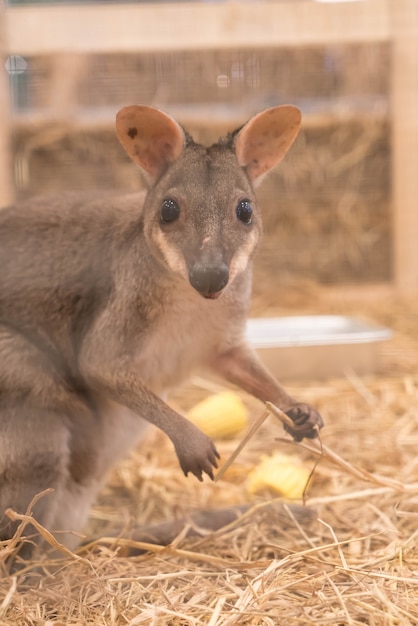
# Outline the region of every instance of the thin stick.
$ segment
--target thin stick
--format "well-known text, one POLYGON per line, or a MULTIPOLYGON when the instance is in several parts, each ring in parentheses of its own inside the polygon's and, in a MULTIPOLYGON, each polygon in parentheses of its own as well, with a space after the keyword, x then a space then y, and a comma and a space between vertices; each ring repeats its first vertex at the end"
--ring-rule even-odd
MULTIPOLYGON (((316 440, 310 440, 309 443, 304 441, 297 444, 314 453, 324 457, 346 471, 359 479, 374 483, 378 485, 387 486, 402 492, 406 492, 407 488, 399 481, 373 474, 361 468, 355 466, 345 460, 322 443, 316 440)), ((284 424, 290 426, 294 425, 291 419, 279 408, 270 402, 266 402, 267 408, 284 424)))
POLYGON ((235 460, 239 454, 248 442, 255 434, 270 414, 269 411, 265 410, 258 420, 254 422, 243 439, 219 471, 215 477, 214 481, 216 482, 220 480, 224 475, 227 470, 235 460))
POLYGON ((20 521, 26 525, 31 524, 50 546, 61 552, 71 558, 91 566, 91 564, 88 560, 81 557, 59 542, 57 540, 53 535, 34 518, 30 515, 19 514, 9 507, 4 513, 13 521, 20 521))
POLYGON ((336 534, 331 525, 330 525, 322 519, 318 518, 318 522, 324 525, 329 530, 337 548, 341 561, 343 568, 344 569, 348 569, 348 566, 342 549, 342 545, 337 538, 336 534))
MULTIPOLYGON (((81 548, 83 551, 88 550, 96 546, 104 545, 117 546, 132 548, 148 553, 161 554, 162 556, 182 558, 194 561, 204 562, 222 568, 229 567, 241 570, 250 569, 255 569, 261 567, 266 567, 270 562, 269 560, 251 561, 234 561, 202 553, 172 547, 171 545, 165 546, 144 542, 112 537, 102 537, 81 548)), ((148 559, 150 555, 144 554, 142 558, 148 559)), ((140 556, 138 560, 142 560, 140 556)))

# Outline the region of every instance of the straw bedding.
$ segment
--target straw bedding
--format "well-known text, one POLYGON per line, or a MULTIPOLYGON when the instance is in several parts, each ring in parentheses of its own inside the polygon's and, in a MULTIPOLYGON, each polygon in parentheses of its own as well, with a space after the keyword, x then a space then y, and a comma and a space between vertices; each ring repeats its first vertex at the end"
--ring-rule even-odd
MULTIPOLYGON (((359 312, 374 320, 390 324, 397 332, 384 349, 382 373, 362 380, 350 371, 345 379, 289 385, 288 389, 300 399, 317 405, 327 423, 321 435, 323 443, 353 465, 384 478, 378 484, 354 477, 351 473, 314 454, 285 438, 280 423, 271 415, 245 447, 222 481, 200 483, 182 476, 171 446, 157 431, 113 473, 91 515, 88 536, 108 535, 118 527, 127 538, 132 524, 147 524, 179 516, 199 507, 219 507, 248 502, 255 504, 251 511, 221 531, 198 538, 184 539, 181 533, 169 548, 155 548, 138 557, 124 557, 124 541, 99 540, 74 555, 64 555, 58 563, 39 562, 30 579, 26 570, 11 578, 4 573, 0 581, 0 626, 23 624, 50 626, 95 624, 102 625, 298 625, 413 625, 418 623, 417 529, 418 509, 418 344, 417 305, 407 301, 399 302, 388 296, 357 299, 307 286, 288 294, 280 306, 255 294, 254 312, 274 313, 311 312, 359 312), (271 494, 265 493, 250 502, 245 485, 247 474, 263 453, 279 449, 300 456, 313 472, 305 503, 312 514, 301 515, 279 501, 271 507, 271 494)), ((170 398, 173 404, 184 410, 214 389, 213 382, 194 380, 170 398)), ((240 441, 217 442, 224 462, 240 441)), ((259 403, 243 395, 254 420, 264 411, 259 403)), ((0 567, 13 544, 5 545, 0 553, 0 567)))

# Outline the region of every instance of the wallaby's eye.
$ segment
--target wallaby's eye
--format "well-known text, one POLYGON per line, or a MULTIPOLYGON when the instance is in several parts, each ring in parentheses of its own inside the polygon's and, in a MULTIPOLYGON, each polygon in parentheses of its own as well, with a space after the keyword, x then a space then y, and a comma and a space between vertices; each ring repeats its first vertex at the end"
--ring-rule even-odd
POLYGON ((179 216, 180 210, 177 204, 174 200, 170 199, 164 199, 161 207, 160 216, 160 221, 164 224, 168 224, 174 222, 179 216))
POLYGON ((252 208, 251 204, 249 200, 245 199, 240 201, 237 206, 236 210, 236 214, 239 220, 248 225, 252 223, 252 208))

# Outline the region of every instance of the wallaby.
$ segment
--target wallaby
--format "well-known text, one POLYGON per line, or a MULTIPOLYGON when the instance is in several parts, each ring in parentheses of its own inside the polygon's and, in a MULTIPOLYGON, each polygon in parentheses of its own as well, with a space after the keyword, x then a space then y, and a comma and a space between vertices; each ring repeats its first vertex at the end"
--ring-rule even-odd
POLYGON ((262 235, 262 222, 253 189, 283 157, 297 135, 302 118, 295 106, 277 106, 260 113, 239 129, 208 148, 196 143, 174 119, 157 109, 140 105, 123 108, 117 115, 116 131, 123 148, 144 174, 149 186, 146 194, 115 195, 69 194, 35 199, 0 210, 0 539, 9 538, 15 527, 3 513, 8 507, 24 513, 34 495, 49 487, 55 491, 37 501, 33 514, 43 526, 58 534, 59 541, 72 548, 76 547, 91 504, 111 467, 141 439, 148 422, 158 427, 171 439, 184 474, 192 473, 201 481, 203 472, 212 478, 219 456, 212 441, 162 400, 161 395, 200 367, 215 373, 264 401, 274 402, 292 418, 295 427, 287 429, 296 440, 316 436, 323 421, 316 410, 291 398, 266 370, 245 340, 246 317, 250 301, 252 259, 262 235))

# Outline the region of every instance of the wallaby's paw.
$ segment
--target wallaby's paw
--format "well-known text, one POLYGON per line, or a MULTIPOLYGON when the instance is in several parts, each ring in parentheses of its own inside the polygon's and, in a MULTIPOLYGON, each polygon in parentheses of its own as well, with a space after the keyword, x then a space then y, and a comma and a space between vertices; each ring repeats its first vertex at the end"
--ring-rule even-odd
POLYGON ((285 412, 291 418, 294 423, 294 426, 284 426, 285 430, 298 442, 305 438, 314 438, 318 436, 318 431, 323 427, 323 419, 317 410, 305 403, 297 403, 285 412))
POLYGON ((200 481, 204 480, 202 474, 205 473, 213 480, 214 478, 213 469, 218 467, 217 461, 220 457, 212 440, 197 429, 193 429, 193 432, 189 432, 189 437, 176 446, 176 450, 182 470, 187 477, 189 471, 196 476, 200 481))

